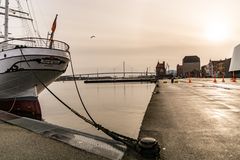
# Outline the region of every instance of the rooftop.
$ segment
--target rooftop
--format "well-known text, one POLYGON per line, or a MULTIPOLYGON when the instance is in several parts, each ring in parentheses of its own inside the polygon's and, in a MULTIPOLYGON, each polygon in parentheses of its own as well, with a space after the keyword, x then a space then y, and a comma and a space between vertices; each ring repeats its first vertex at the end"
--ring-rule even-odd
POLYGON ((195 55, 196 56, 185 56, 183 59, 183 63, 189 63, 200 62, 200 58, 199 57, 195 55))

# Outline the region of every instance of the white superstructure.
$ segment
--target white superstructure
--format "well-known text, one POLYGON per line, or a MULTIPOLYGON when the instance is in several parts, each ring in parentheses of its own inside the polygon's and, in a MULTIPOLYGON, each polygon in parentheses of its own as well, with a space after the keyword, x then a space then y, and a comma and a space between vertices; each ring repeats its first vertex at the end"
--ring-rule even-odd
POLYGON ((232 56, 229 70, 230 72, 235 71, 239 71, 240 69, 240 44, 238 45, 234 48, 233 55, 232 56))

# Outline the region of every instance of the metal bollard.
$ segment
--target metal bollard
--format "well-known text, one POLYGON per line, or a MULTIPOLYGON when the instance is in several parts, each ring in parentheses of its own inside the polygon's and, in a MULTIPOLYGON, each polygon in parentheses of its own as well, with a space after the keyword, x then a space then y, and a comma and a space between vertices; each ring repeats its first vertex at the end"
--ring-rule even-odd
POLYGON ((137 150, 143 157, 148 158, 155 158, 160 157, 160 146, 156 140, 156 139, 150 137, 146 137, 141 139, 138 141, 137 147, 137 150))

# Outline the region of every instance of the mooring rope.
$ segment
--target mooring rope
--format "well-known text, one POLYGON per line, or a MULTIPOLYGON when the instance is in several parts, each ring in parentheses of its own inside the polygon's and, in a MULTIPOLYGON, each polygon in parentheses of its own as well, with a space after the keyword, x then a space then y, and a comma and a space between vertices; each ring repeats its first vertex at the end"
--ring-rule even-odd
MULTIPOLYGON (((23 53, 22 48, 19 48, 22 55, 24 59, 31 71, 34 76, 44 87, 45 88, 61 103, 72 112, 80 118, 89 124, 100 130, 115 140, 121 142, 127 146, 135 150, 136 152, 136 146, 138 142, 139 141, 133 138, 129 137, 128 137, 110 130, 97 123, 96 123, 87 110, 87 109, 83 101, 81 96, 77 85, 75 76, 72 62, 71 57, 71 55, 70 57, 70 61, 72 70, 73 78, 74 76, 74 81, 78 94, 78 95, 83 106, 88 115, 91 120, 80 114, 68 105, 55 94, 51 91, 31 69, 31 65, 28 62, 24 54, 23 53)), ((70 55, 70 53, 68 54, 70 55)))
POLYGON ((10 113, 13 109, 15 105, 17 97, 15 97, 11 107, 8 111, 10 113))
POLYGON ((88 111, 85 105, 85 103, 84 103, 82 98, 77 84, 74 70, 73 66, 72 57, 71 59, 71 54, 69 53, 71 68, 72 74, 75 86, 78 96, 79 99, 84 109, 88 116, 94 124, 97 124, 88 111))

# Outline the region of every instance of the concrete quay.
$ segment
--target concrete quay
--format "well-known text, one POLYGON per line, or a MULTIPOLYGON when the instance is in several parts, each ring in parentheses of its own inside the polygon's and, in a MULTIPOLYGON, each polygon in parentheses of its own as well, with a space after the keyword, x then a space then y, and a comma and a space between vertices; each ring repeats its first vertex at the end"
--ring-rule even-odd
POLYGON ((22 117, 17 116, 0 110, 0 159, 17 160, 30 159, 39 160, 37 159, 62 160, 66 159, 77 160, 84 160, 88 159, 90 160, 121 159, 123 155, 126 148, 125 146, 113 140, 103 138, 88 134, 88 133, 81 132, 61 127, 44 122, 22 117))
POLYGON ((95 155, 82 150, 78 149, 57 141, 41 136, 37 134, 21 128, 1 122, 0 123, 0 142, 1 140, 0 149, 0 160, 17 160, 32 159, 41 160, 45 159, 52 160, 57 160, 70 159, 74 160, 81 159, 83 160, 88 159, 105 160, 106 158, 95 155))
MULTIPOLYGON (((187 83, 189 80, 183 80, 178 83, 174 83, 159 81, 159 87, 156 87, 146 112, 142 125, 139 137, 154 137, 161 145, 161 154, 160 159, 169 160, 240 160, 240 105, 239 96, 240 84, 228 82, 229 83, 215 83, 211 80, 194 80, 193 78, 192 83, 187 83)), ((123 159, 144 159, 128 150, 123 159)))

